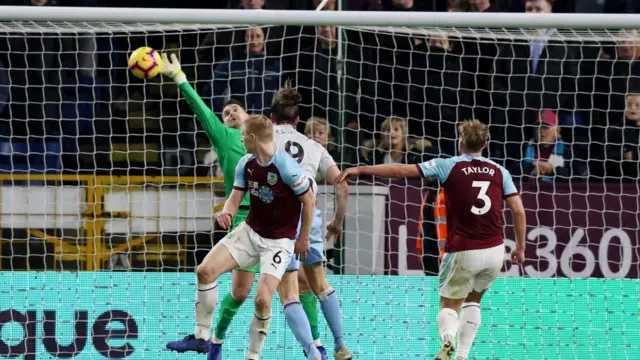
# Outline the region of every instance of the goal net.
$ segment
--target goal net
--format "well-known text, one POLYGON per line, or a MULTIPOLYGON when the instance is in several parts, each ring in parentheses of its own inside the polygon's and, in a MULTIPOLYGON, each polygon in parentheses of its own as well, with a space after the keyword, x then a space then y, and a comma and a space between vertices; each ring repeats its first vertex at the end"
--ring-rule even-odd
MULTIPOLYGON (((278 26, 263 27, 142 23, 2 22, 0 26, 0 229, 0 357, 31 359, 66 358, 194 359, 196 355, 169 353, 164 345, 193 331, 194 268, 224 232, 216 228, 214 217, 224 202, 224 187, 216 156, 192 111, 169 79, 160 76, 146 81, 135 78, 127 70, 127 56, 141 45, 177 54, 191 84, 219 116, 228 99, 240 100, 249 113, 268 113, 275 91, 290 78, 302 96, 299 130, 323 143, 342 167, 393 162, 414 163, 456 155, 456 124, 472 117, 490 125, 491 143, 486 155, 511 170, 527 211, 527 262, 522 266, 511 266, 506 253, 503 271, 482 302, 483 320, 470 358, 475 359, 640 359, 639 247, 638 130, 640 119, 639 59, 640 37, 637 31, 573 30, 515 30, 495 28, 278 26)), ((435 318, 439 308, 437 277, 443 225, 437 184, 419 180, 364 179, 351 184, 342 242, 327 244, 329 281, 341 298, 346 341, 357 359, 423 358, 433 356, 440 347, 435 318)), ((276 298, 272 325, 263 353, 265 359, 303 359, 302 351, 287 327, 276 298)), ((244 359, 253 307, 248 300, 232 323, 224 347, 226 359, 244 359)), ((321 185, 317 204, 326 221, 333 219, 333 187, 321 185)), ((510 215, 505 213, 507 252, 515 245, 510 215)), ((331 349, 333 338, 321 318, 322 341, 331 349)), ((230 276, 219 279, 221 297, 231 288, 230 276)))

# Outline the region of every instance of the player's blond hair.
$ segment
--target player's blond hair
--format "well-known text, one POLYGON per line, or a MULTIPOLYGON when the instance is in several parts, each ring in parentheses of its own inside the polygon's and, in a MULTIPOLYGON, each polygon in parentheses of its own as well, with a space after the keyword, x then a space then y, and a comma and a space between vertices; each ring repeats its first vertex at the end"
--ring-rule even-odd
MULTIPOLYGON (((391 144, 389 136, 392 126, 397 125, 402 129, 403 135, 405 138, 405 140, 408 135, 408 131, 407 120, 399 117, 392 116, 385 119, 381 125, 381 131, 383 135, 380 140, 380 148, 384 150, 391 150, 391 144)), ((403 144, 406 145, 404 141, 403 140, 403 144)))
POLYGON ((270 141, 273 137, 273 125, 270 119, 269 119, 263 115, 252 115, 247 118, 244 122, 243 126, 245 134, 251 134, 255 135, 257 140, 263 142, 270 141))
POLYGON ((489 140, 489 133, 488 126, 477 120, 467 120, 458 126, 458 132, 463 144, 463 152, 476 153, 481 151, 489 140))
POLYGON ((305 125, 304 132, 304 134, 310 137, 311 133, 313 130, 314 126, 319 125, 324 126, 327 136, 327 142, 331 142, 332 141, 332 137, 331 130, 329 126, 328 122, 325 118, 314 116, 308 119, 305 125))

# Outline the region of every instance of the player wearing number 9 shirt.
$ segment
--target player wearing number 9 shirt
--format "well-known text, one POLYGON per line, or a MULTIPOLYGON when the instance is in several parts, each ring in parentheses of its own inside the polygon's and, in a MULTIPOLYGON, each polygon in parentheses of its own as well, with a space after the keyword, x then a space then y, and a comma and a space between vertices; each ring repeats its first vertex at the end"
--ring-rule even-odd
MULTIPOLYGON (((318 326, 318 299, 324 316, 334 338, 334 359, 339 360, 350 360, 352 356, 345 343, 343 332, 342 316, 337 293, 327 281, 324 270, 326 259, 324 255, 323 223, 319 210, 316 209, 310 237, 310 251, 306 259, 299 261, 293 258, 278 289, 283 304, 286 320, 297 339, 303 346, 308 357, 307 347, 314 352, 313 346, 306 345, 313 342, 322 355, 322 359, 326 359, 326 350, 322 347, 318 326), (312 330, 299 326, 300 319, 306 315, 312 330)), ((333 237, 338 241, 342 232, 342 223, 345 215, 348 192, 347 183, 335 183, 341 172, 333 159, 322 145, 297 131, 295 127, 299 121, 299 105, 301 98, 297 91, 287 82, 278 92, 272 108, 271 118, 275 124, 274 145, 276 149, 287 152, 302 167, 306 176, 312 180, 312 192, 318 190, 314 178, 320 172, 327 182, 335 186, 335 210, 334 219, 327 224, 327 240, 333 237)))
POLYGON ((440 311, 437 316, 438 330, 443 345, 435 360, 450 360, 456 350, 456 333, 458 336, 458 346, 455 360, 467 360, 481 320, 480 303, 482 296, 498 275, 503 264, 505 251, 503 242, 502 213, 504 200, 513 213, 517 247, 511 252, 511 261, 517 264, 524 262, 526 218, 522 203, 509 172, 501 166, 481 156, 482 150, 488 145, 488 127, 477 120, 463 122, 459 127, 459 150, 464 155, 446 159, 436 159, 417 165, 383 165, 352 168, 342 173, 340 180, 344 180, 350 176, 371 175, 387 177, 432 177, 437 179, 445 189, 446 197, 447 238, 445 248, 445 255, 440 266, 439 277, 440 311))

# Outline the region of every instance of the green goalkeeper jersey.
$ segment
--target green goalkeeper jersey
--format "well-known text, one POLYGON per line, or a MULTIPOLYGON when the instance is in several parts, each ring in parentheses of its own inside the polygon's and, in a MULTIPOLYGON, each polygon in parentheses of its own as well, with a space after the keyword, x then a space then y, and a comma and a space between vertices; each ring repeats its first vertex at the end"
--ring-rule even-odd
MULTIPOLYGON (((188 82, 184 82, 178 86, 182 94, 194 112, 201 124, 214 150, 217 154, 219 163, 223 171, 225 190, 225 196, 228 198, 232 190, 235 177, 235 171, 239 160, 247 154, 241 140, 242 134, 240 130, 226 127, 206 104, 188 82)), ((248 192, 241 204, 241 207, 233 223, 236 224, 236 220, 243 220, 248 214, 249 198, 248 192)))

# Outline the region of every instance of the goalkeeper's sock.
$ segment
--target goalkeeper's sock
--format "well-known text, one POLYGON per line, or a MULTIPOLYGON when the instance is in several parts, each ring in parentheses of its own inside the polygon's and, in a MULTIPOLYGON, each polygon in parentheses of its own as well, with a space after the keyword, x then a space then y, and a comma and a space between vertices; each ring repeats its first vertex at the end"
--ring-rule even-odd
POLYGON ((287 324, 300 344, 302 345, 303 349, 309 358, 320 355, 318 350, 315 345, 314 341, 307 317, 300 302, 296 301, 289 301, 284 304, 284 311, 287 324))
POLYGON ((335 352, 346 346, 344 339, 343 331, 342 316, 339 302, 335 291, 332 287, 318 295, 318 296, 323 314, 334 337, 335 352))
POLYGON ((458 346, 456 355, 462 358, 467 359, 481 322, 481 315, 480 304, 472 302, 463 304, 460 316, 458 328, 458 346))
POLYGON ((452 309, 448 308, 442 308, 439 312, 437 316, 438 332, 441 340, 443 344, 448 341, 455 339, 456 333, 458 326, 458 315, 456 311, 452 309))
POLYGON ((229 291, 222 300, 215 329, 214 343, 222 343, 225 339, 228 328, 234 317, 237 313, 239 308, 242 306, 243 302, 239 302, 235 300, 235 299, 229 291))
POLYGON ((218 288, 217 281, 209 284, 204 284, 198 283, 195 307, 196 324, 194 336, 198 339, 210 340, 210 331, 213 320, 214 311, 217 304, 218 292, 218 288))
POLYGON ((269 328, 271 320, 271 314, 259 314, 255 313, 250 325, 249 333, 250 337, 249 340, 248 351, 246 359, 258 359, 260 353, 261 353, 269 328))
POLYGON ((318 301, 316 297, 311 291, 307 293, 301 293, 299 297, 300 297, 300 302, 309 321, 311 329, 312 336, 317 346, 322 345, 319 342, 320 336, 318 322, 319 324, 318 311, 318 301))

